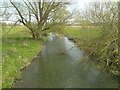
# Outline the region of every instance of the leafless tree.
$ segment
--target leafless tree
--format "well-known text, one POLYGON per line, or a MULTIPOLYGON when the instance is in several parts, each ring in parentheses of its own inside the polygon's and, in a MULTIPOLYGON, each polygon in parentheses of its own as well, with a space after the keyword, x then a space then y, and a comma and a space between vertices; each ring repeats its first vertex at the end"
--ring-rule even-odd
MULTIPOLYGON (((67 9, 66 11, 65 6, 69 3, 58 2, 54 2, 53 0, 50 2, 43 2, 43 0, 41 0, 38 2, 31 2, 28 0, 22 0, 22 2, 13 2, 10 0, 11 6, 12 4, 12 9, 9 9, 11 13, 10 12, 9 16, 10 14, 15 16, 16 18, 17 16, 17 20, 15 21, 18 21, 28 28, 31 32, 33 39, 40 39, 40 37, 41 33, 49 29, 50 29, 50 27, 54 26, 54 25, 66 22, 69 16, 67 16, 68 14, 67 9), (65 13, 63 12, 62 14, 62 10, 64 9, 65 13), (12 11, 13 9, 13 13, 12 11), (59 12, 59 16, 58 14, 59 12), (61 12, 61 16, 60 14, 61 12)), ((4 8, 8 9, 8 6, 4 6, 4 8)), ((5 13, 4 15, 6 15, 5 13)))

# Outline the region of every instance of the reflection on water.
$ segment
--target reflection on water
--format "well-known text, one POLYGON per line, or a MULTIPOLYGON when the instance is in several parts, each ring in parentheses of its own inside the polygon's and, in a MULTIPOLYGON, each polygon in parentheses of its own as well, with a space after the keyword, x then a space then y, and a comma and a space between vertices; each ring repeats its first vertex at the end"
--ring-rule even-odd
POLYGON ((84 52, 79 49, 74 43, 70 41, 65 37, 60 35, 56 35, 51 33, 48 37, 49 40, 48 41, 45 45, 43 49, 42 54, 37 56, 36 60, 34 60, 32 64, 24 70, 22 72, 22 78, 18 81, 15 83, 15 87, 18 88, 108 88, 112 87, 113 88, 118 87, 118 81, 116 77, 113 77, 108 74, 107 74, 105 70, 99 70, 98 66, 95 63, 88 59, 88 57, 84 55, 84 52), (63 55, 59 53, 61 50, 66 51, 63 55))

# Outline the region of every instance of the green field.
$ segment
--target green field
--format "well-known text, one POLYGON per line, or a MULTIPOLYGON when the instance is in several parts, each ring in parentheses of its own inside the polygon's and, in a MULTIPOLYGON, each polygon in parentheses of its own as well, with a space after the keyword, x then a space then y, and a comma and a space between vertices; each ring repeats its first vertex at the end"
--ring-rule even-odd
POLYGON ((99 27, 66 27, 64 31, 63 31, 65 35, 69 36, 70 39, 70 37, 76 39, 89 40, 96 38, 101 37, 102 33, 102 32, 99 27))
POLYGON ((14 84, 15 79, 17 79, 21 77, 20 69, 24 67, 26 65, 30 64, 30 63, 37 54, 42 50, 42 46, 46 40, 45 38, 42 38, 41 41, 33 40, 28 29, 22 26, 16 26, 8 33, 7 33, 9 29, 8 28, 10 27, 8 27, 2 30, 4 30, 4 31, 2 39, 3 39, 2 42, 2 50, 3 56, 2 73, 2 87, 4 88, 8 88, 13 87, 13 82, 14 84))

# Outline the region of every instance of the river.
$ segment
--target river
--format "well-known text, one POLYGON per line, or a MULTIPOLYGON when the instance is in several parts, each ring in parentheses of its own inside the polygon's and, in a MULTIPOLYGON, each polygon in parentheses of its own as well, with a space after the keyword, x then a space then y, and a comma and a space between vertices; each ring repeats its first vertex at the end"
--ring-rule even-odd
POLYGON ((42 53, 38 55, 38 57, 33 61, 31 65, 29 65, 26 69, 22 70, 22 78, 19 80, 14 84, 15 88, 117 88, 118 86, 118 78, 116 77, 114 77, 109 74, 104 70, 99 68, 99 66, 94 62, 87 57, 82 50, 79 49, 73 42, 69 41, 67 37, 55 35, 55 34, 50 33, 48 37, 48 42, 44 45, 42 53), (68 50, 65 52, 63 51, 68 50), (65 53, 60 53, 63 52, 65 53))

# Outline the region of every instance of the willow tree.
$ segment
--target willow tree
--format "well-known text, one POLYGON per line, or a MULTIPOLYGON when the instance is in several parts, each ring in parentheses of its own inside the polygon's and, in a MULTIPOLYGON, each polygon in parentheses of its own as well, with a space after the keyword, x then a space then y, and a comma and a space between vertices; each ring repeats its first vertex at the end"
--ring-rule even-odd
MULTIPOLYGON (((43 0, 41 0, 38 2, 31 2, 27 0, 23 1, 25 0, 22 1, 24 2, 14 2, 10 1, 10 2, 17 12, 19 17, 19 22, 20 22, 30 30, 32 35, 33 39, 40 39, 40 36, 43 31, 50 29, 50 27, 56 24, 65 22, 68 19, 66 19, 63 21, 64 20, 59 20, 59 22, 54 22, 53 17, 56 15, 53 13, 60 12, 58 11, 62 9, 57 9, 60 8, 64 7, 69 3, 57 2, 52 1, 50 2, 43 2, 43 0), (50 23, 49 24, 49 25, 46 24, 50 23), (52 22, 50 21, 53 20, 52 22)), ((61 19, 67 18, 65 17, 63 18, 59 18, 61 19)))

